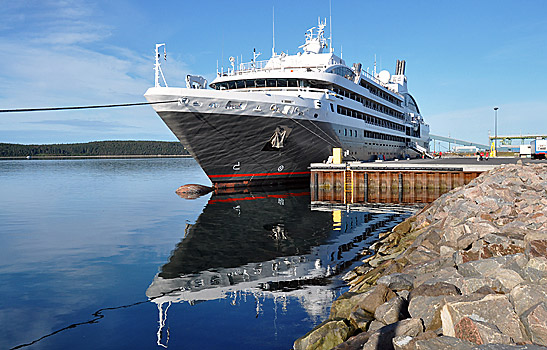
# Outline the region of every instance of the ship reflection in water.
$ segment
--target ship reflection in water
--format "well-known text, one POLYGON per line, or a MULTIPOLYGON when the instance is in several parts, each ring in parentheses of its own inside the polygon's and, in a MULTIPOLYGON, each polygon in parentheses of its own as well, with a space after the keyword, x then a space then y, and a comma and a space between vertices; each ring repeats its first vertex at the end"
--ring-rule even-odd
POLYGON ((235 304, 239 298, 255 297, 257 317, 261 310, 261 299, 271 298, 285 309, 287 298, 296 298, 312 319, 324 318, 331 303, 335 297, 337 280, 332 278, 347 270, 363 258, 362 251, 377 239, 378 233, 390 229, 413 213, 416 208, 392 206, 363 207, 355 211, 340 210, 331 206, 310 208, 310 192, 293 190, 286 192, 265 192, 234 194, 213 194, 195 224, 187 225, 181 242, 177 244, 168 262, 163 265, 146 292, 147 297, 158 306, 159 318, 158 345, 165 346, 168 339, 165 328, 168 308, 173 303, 185 301, 193 305, 197 302, 231 297, 235 304))

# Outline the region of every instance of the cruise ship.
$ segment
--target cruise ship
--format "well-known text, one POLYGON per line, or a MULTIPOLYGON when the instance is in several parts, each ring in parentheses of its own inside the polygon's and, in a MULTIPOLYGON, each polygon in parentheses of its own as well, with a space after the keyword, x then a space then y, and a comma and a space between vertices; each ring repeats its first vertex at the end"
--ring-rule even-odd
POLYGON ((362 69, 362 63, 353 63, 350 68, 342 58, 337 56, 325 36, 326 21, 319 21, 318 26, 308 30, 300 52, 293 55, 272 52, 272 58, 259 62, 255 51, 251 62, 239 64, 230 56, 231 68, 217 73, 216 78, 209 84, 203 77, 187 75, 185 88, 168 87, 161 69, 159 49, 166 44, 156 44, 155 86, 147 90, 145 97, 165 123, 200 165, 216 188, 228 188, 242 186, 259 186, 308 182, 310 177, 309 164, 327 161, 335 148, 342 148, 345 160, 366 161, 423 156, 429 146, 429 126, 424 122, 415 99, 408 92, 404 61, 397 61, 395 73, 391 74, 386 70, 369 72, 362 69))

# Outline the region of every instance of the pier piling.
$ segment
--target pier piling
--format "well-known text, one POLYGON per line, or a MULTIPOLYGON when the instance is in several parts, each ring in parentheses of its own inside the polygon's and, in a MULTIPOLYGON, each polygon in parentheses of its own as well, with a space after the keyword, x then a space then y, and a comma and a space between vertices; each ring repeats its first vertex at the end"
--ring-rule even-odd
POLYGON ((312 197, 314 201, 342 203, 347 204, 368 202, 385 203, 404 203, 429 202, 437 198, 441 195, 457 187, 467 184, 483 172, 493 167, 485 166, 453 165, 449 167, 436 164, 424 165, 392 163, 386 164, 351 162, 339 164, 329 164, 317 163, 311 164, 311 179, 312 197))

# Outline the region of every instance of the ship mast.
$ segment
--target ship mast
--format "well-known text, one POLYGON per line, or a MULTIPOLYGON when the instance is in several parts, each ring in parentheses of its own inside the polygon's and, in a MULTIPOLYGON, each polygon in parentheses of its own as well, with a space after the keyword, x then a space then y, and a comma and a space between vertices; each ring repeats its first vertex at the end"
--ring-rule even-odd
POLYGON ((161 87, 159 76, 161 74, 165 87, 168 87, 164 76, 161 68, 160 57, 159 49, 163 46, 164 50, 164 60, 166 60, 166 50, 165 43, 161 43, 163 44, 156 44, 155 55, 155 64, 154 68, 155 72, 155 87, 161 87))

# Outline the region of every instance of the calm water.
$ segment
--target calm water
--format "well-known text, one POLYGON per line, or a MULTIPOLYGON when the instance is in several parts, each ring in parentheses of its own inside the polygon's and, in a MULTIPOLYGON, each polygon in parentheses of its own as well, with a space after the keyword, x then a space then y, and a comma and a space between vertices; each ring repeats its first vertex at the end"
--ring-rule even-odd
POLYGON ((290 349, 294 341, 328 316, 330 302, 345 290, 338 278, 359 259, 358 252, 374 240, 377 233, 401 221, 411 213, 410 209, 391 207, 370 208, 349 212, 326 208, 310 208, 310 195, 304 190, 216 195, 211 194, 194 200, 181 199, 173 192, 178 186, 188 183, 210 183, 192 159, 147 159, 143 160, 57 160, 0 161, 0 348, 51 349, 68 348, 91 349, 162 349, 290 349))

